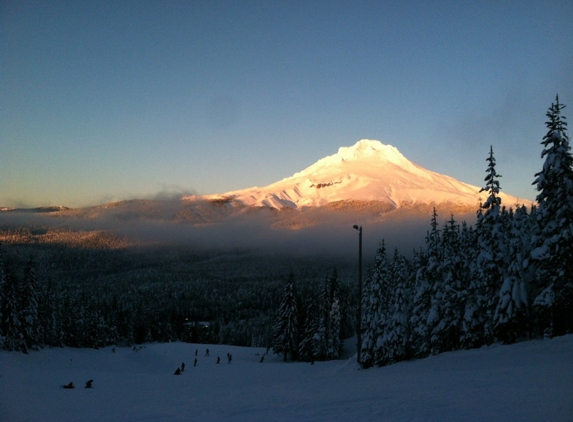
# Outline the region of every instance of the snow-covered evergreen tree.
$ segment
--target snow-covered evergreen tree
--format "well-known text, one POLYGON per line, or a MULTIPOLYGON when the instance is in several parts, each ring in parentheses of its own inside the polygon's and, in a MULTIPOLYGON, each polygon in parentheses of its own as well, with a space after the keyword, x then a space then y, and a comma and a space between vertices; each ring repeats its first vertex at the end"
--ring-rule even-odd
POLYGON ((365 368, 371 367, 374 363, 374 354, 376 338, 376 329, 374 313, 378 307, 379 298, 376 294, 376 288, 374 285, 374 267, 368 269, 362 288, 361 297, 361 343, 360 347, 361 355, 359 364, 365 368))
POLYGON ((478 347, 484 344, 490 344, 494 341, 493 324, 493 314, 497 306, 498 293, 503 281, 503 271, 505 256, 503 225, 499 180, 501 176, 495 169, 496 164, 492 146, 487 160, 488 164, 485 180, 486 186, 480 190, 487 192, 488 196, 486 200, 480 207, 476 224, 476 232, 478 244, 478 253, 476 258, 475 273, 472 277, 464 317, 462 333, 462 344, 466 347, 478 347))
POLYGON ((27 263, 22 281, 22 286, 20 290, 21 300, 21 319, 23 340, 27 349, 38 349, 42 343, 41 327, 38 314, 38 295, 36 273, 35 267, 33 262, 30 258, 27 263))
POLYGON ((54 282, 50 279, 46 282, 42 283, 41 288, 41 298, 38 309, 41 326, 41 332, 43 335, 42 344, 59 347, 63 347, 63 335, 58 318, 59 310, 59 301, 54 282))
POLYGON ((459 279, 461 284, 459 294, 459 298, 461 310, 461 322, 458 343, 458 348, 463 348, 468 345, 464 341, 466 323, 465 318, 469 308, 468 304, 472 302, 474 298, 471 296, 475 278, 478 272, 476 267, 478 250, 477 245, 477 236, 473 226, 469 226, 464 220, 459 235, 459 250, 458 263, 460 264, 459 273, 459 279))
POLYGON ((13 272, 5 272, 4 294, 2 308, 2 328, 3 336, 2 340, 3 342, 2 347, 6 350, 28 352, 22 334, 21 307, 21 303, 19 295, 19 281, 13 272))
POLYGON ((286 361, 289 353, 293 359, 296 359, 298 350, 298 313, 297 300, 294 282, 294 275, 291 274, 286 285, 273 331, 274 335, 273 348, 274 353, 279 354, 284 354, 284 360, 286 361))
POLYGON ((442 279, 441 270, 443 259, 442 240, 442 236, 440 232, 437 228, 437 213, 434 208, 431 224, 431 230, 426 239, 426 245, 428 258, 425 272, 428 285, 429 303, 429 309, 427 310, 426 327, 425 329, 428 334, 426 340, 428 343, 424 345, 423 350, 427 350, 431 353, 437 353, 433 350, 432 343, 436 343, 433 333, 435 328, 439 323, 441 318, 440 311, 442 304, 441 287, 442 279))
POLYGON ((459 341, 465 305, 465 292, 463 279, 464 275, 459 235, 459 228, 452 214, 450 219, 445 225, 440 245, 441 253, 441 258, 437 272, 439 276, 434 285, 432 299, 434 303, 433 307, 439 315, 431 329, 431 353, 436 354, 457 349, 459 345, 459 341))
POLYGON ((316 359, 314 355, 315 343, 315 335, 318 330, 318 307, 315 296, 312 295, 306 299, 304 306, 304 321, 302 327, 302 335, 301 333, 298 353, 299 359, 305 361, 312 361, 316 359))
POLYGON ((516 209, 515 213, 509 211, 510 226, 506 233, 507 239, 507 268, 504 274, 503 282, 499 294, 499 298, 494 316, 494 329, 496 338, 506 344, 513 343, 518 340, 527 337, 529 332, 529 326, 528 271, 528 260, 530 251, 529 226, 529 217, 525 205, 516 209))
POLYGON ((340 338, 341 328, 341 311, 340 306, 339 299, 336 295, 332 302, 330 314, 330 328, 331 330, 329 340, 328 355, 328 359, 335 359, 339 358, 342 347, 342 342, 340 338))
MULTIPOLYGON (((561 113, 566 106, 560 103, 558 96, 547 112, 548 120, 546 124, 548 131, 542 140, 543 150, 540 158, 545 158, 542 170, 535 174, 536 178, 533 183, 537 188, 538 194, 536 199, 538 203, 537 218, 539 230, 532 256, 539 264, 537 281, 542 297, 553 296, 552 322, 554 336, 573 332, 573 157, 567 130, 566 118, 561 113), (554 294, 548 294, 547 289, 551 289, 554 294)), ((534 301, 538 304, 547 302, 540 297, 534 301)))
POLYGON ((322 285, 318 301, 318 320, 317 329, 314 335, 313 348, 313 354, 315 359, 320 360, 326 360, 328 357, 331 329, 330 322, 330 311, 331 307, 330 292, 330 285, 328 277, 326 277, 322 285))
POLYGON ((431 313, 435 310, 432 298, 432 293, 437 280, 437 276, 436 272, 440 257, 439 245, 440 243, 440 234, 438 228, 436 209, 434 207, 431 223, 431 230, 427 232, 425 239, 426 249, 419 257, 419 265, 416 273, 415 288, 410 319, 410 346, 412 355, 419 358, 425 357, 429 355, 431 350, 430 343, 430 326, 434 326, 435 318, 438 318, 431 313))
POLYGON ((385 327, 379 353, 380 353, 379 365, 385 365, 401 361, 408 358, 409 320, 410 304, 411 300, 410 275, 410 270, 408 261, 395 249, 393 260, 390 266, 390 279, 389 290, 390 304, 388 312, 389 318, 385 327))
POLYGON ((340 297, 338 274, 336 268, 332 273, 328 280, 329 296, 329 328, 327 348, 327 359, 335 359, 339 357, 342 349, 341 330, 341 319, 342 317, 339 297, 340 297))
POLYGON ((361 363, 362 367, 369 367, 377 363, 378 353, 378 342, 382 338, 385 326, 387 322, 387 301, 388 293, 387 284, 389 280, 389 271, 384 242, 383 240, 377 250, 373 266, 369 269, 364 286, 362 296, 362 320, 361 324, 362 330, 361 363))

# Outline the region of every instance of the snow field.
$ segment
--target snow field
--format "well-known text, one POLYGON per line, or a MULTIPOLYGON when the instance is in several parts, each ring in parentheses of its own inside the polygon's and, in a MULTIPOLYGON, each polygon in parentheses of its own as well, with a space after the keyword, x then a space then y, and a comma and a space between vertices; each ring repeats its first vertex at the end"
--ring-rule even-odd
POLYGON ((539 340, 508 346, 496 345, 475 350, 451 352, 421 360, 405 362, 382 368, 358 370, 352 357, 342 360, 314 363, 285 362, 277 355, 267 355, 263 363, 259 362, 264 349, 217 345, 199 345, 183 343, 147 344, 135 352, 132 347, 99 350, 63 348, 46 349, 26 354, 0 351, 0 422, 65 421, 152 421, 375 421, 545 421, 568 422, 573 421, 573 334, 549 340, 539 340), (182 361, 187 365, 180 377, 172 374, 182 361), (71 381, 77 386, 68 391, 59 387, 71 381), (93 389, 82 388, 88 379, 94 379, 93 389), (227 353, 233 353, 232 364, 227 363, 227 353), (192 367, 196 348, 198 364, 192 367), (205 348, 210 348, 210 357, 205 356, 205 348), (221 356, 221 364, 216 364, 217 356, 221 356))

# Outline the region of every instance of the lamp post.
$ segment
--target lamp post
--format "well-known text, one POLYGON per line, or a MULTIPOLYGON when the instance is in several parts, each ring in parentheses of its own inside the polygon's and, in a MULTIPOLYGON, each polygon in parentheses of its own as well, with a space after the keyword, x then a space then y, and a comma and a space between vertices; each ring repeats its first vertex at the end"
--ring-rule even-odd
POLYGON ((361 326, 362 304, 361 305, 362 297, 362 226, 354 225, 353 228, 359 232, 358 267, 358 297, 357 320, 357 363, 360 364, 361 360, 361 326))

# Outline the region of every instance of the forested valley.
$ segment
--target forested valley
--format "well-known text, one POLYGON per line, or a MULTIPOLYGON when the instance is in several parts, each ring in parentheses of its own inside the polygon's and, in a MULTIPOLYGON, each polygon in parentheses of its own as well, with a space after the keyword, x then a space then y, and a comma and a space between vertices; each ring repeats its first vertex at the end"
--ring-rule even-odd
MULTIPOLYGON (((2 319, 3 347, 9 350, 28 350, 45 346, 98 347, 114 344, 136 344, 155 341, 184 341, 204 343, 220 343, 248 346, 270 346, 272 326, 285 282, 291 272, 296 275, 299 292, 312 296, 334 267, 334 262, 294 258, 280 255, 263 255, 247 251, 190 251, 181 246, 152 245, 138 246, 107 232, 89 232, 51 229, 44 227, 3 227, 0 233, 2 243, 3 295, 2 319)), ((353 328, 352 311, 346 312, 351 294, 342 281, 345 314, 349 316, 344 325, 344 334, 351 336, 353 328)), ((351 269, 340 268, 343 274, 351 269)))

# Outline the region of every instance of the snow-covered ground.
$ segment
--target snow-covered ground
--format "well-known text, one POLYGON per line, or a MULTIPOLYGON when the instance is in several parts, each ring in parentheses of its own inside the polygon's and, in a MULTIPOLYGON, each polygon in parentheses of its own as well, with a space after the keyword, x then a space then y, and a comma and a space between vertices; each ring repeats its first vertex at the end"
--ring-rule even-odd
POLYGON ((549 340, 539 340, 508 346, 497 345, 476 350, 453 352, 416 361, 406 362, 382 368, 358 370, 352 359, 314 363, 284 363, 276 354, 259 361, 264 350, 220 345, 197 345, 184 343, 148 344, 136 351, 131 348, 107 348, 98 350, 63 348, 46 349, 26 355, 12 352, 0 352, 0 422, 34 421, 123 421, 413 421, 573 421, 573 334, 549 340), (182 361, 187 365, 181 376, 172 374, 182 361), (69 390, 59 386, 74 381, 76 388, 69 390), (84 389, 84 383, 93 378, 93 389, 84 389), (198 348, 197 367, 192 366, 198 348), (232 354, 232 363, 227 362, 227 352, 232 354), (217 356, 221 356, 221 364, 216 364, 217 356), (204 356, 209 347, 210 357, 204 356))

